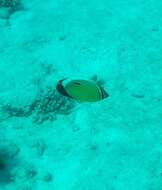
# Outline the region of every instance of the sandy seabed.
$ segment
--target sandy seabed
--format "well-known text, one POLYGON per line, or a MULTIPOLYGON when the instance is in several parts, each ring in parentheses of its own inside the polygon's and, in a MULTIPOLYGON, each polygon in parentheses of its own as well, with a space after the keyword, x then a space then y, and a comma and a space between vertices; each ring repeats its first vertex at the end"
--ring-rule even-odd
POLYGON ((20 1, 0 0, 0 189, 5 190, 162 190, 162 10, 162 1, 158 0, 102 0, 89 1, 71 0, 50 0, 46 1, 36 0, 31 1, 25 0, 20 1), (107 99, 94 103, 80 103, 62 96, 54 89, 58 80, 68 77, 83 78, 90 79, 95 76, 103 82, 104 87, 110 95, 107 99))

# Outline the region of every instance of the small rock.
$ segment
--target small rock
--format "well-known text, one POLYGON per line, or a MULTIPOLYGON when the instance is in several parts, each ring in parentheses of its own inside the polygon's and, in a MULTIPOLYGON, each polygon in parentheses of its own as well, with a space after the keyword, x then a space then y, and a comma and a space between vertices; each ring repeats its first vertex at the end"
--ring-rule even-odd
POLYGON ((37 175, 37 171, 33 169, 28 169, 26 172, 27 177, 29 178, 33 178, 37 175))
POLYGON ((41 140, 37 140, 33 142, 32 146, 35 150, 35 151, 38 156, 42 156, 44 153, 46 149, 46 146, 43 140, 39 139, 41 140))
POLYGON ((60 37, 59 35, 59 40, 62 41, 66 40, 66 35, 61 35, 60 37))
POLYGON ((48 182, 52 181, 53 177, 52 174, 48 173, 47 173, 43 176, 43 180, 46 182, 48 182))

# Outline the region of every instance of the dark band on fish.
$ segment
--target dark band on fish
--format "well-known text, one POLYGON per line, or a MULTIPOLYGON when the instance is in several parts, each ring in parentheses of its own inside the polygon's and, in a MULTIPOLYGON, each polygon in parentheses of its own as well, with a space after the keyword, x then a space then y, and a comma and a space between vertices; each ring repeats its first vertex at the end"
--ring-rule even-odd
POLYGON ((72 98, 66 91, 62 83, 65 79, 61 79, 63 80, 60 80, 56 86, 56 88, 58 91, 59 92, 65 96, 72 98))

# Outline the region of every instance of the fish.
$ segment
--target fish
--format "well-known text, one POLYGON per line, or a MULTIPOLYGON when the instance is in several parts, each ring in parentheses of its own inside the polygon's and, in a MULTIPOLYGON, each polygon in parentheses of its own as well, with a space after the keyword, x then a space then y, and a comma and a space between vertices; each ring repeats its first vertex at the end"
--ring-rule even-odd
POLYGON ((105 99, 105 98, 109 97, 109 95, 105 89, 101 86, 95 82, 90 80, 80 79, 69 79, 65 78, 60 80, 59 80, 56 86, 57 91, 62 95, 73 99, 78 101, 85 102, 96 102, 105 99))

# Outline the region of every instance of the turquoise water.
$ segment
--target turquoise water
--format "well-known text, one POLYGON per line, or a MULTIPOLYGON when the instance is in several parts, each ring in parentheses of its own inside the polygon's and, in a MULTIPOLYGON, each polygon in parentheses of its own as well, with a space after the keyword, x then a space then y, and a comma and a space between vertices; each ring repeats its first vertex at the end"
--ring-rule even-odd
POLYGON ((77 0, 50 0, 46 1, 36 0, 31 1, 23 0, 0 0, 0 138, 0 190, 108 190, 162 190, 162 10, 162 0, 120 0, 116 1, 108 0, 83 1, 77 0), (77 101, 59 94, 56 89, 57 82, 64 78, 85 79, 89 81, 94 81, 97 85, 101 85, 108 92, 109 97, 94 103, 77 101))

